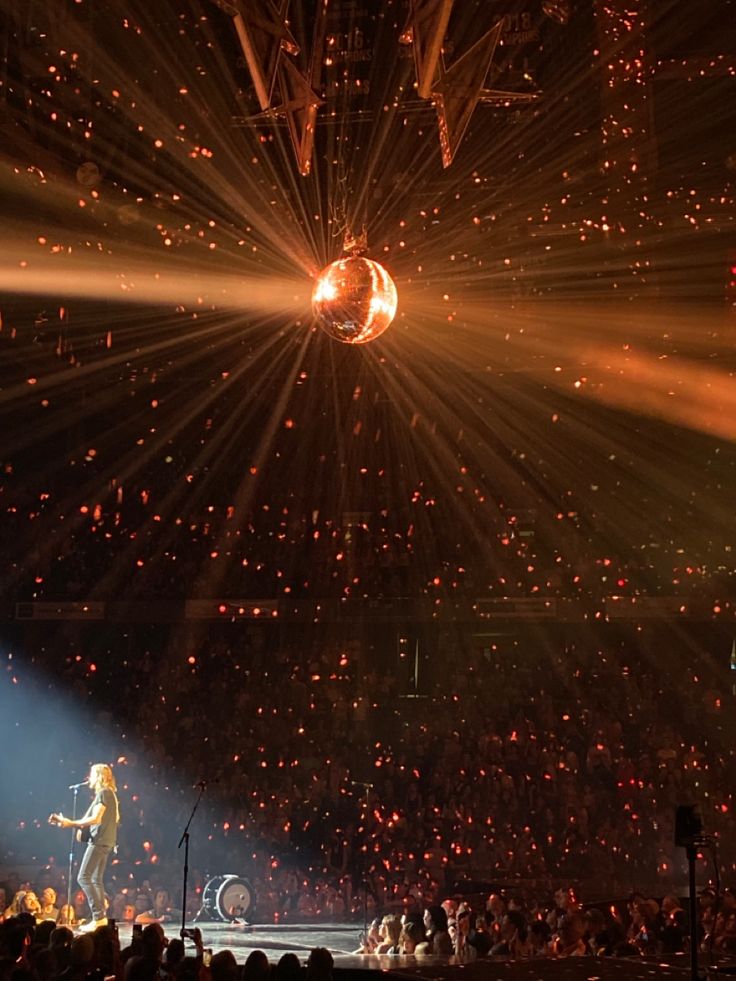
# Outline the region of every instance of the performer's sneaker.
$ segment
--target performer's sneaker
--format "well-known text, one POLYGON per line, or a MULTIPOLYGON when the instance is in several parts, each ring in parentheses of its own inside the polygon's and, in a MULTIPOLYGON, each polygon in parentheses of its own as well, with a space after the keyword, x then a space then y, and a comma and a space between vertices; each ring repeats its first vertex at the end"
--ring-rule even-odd
POLYGON ((92 933, 99 928, 107 926, 109 922, 107 918, 103 918, 96 920, 92 920, 85 924, 79 928, 79 933, 92 933))

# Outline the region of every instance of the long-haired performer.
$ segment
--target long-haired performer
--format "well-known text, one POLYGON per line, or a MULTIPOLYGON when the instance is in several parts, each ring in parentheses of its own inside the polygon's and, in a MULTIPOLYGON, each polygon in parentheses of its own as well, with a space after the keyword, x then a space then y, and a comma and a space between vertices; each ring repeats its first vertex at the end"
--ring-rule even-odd
POLYGON ((87 783, 95 795, 85 814, 81 818, 74 820, 67 818, 62 814, 52 814, 49 818, 50 822, 64 828, 78 828, 77 838, 87 844, 79 869, 78 882, 85 894, 92 914, 92 920, 81 929, 88 932, 107 924, 103 878, 110 851, 116 847, 117 830, 120 819, 116 782, 110 767, 102 762, 91 765, 87 783))

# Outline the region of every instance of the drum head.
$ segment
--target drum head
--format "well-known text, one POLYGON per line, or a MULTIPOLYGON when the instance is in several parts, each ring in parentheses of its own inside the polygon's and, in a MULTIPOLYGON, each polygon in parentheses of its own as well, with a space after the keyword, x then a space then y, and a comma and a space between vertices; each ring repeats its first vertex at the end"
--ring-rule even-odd
POLYGON ((195 920, 201 920, 205 919, 231 922, 236 919, 244 919, 253 912, 255 905, 255 893, 250 883, 245 879, 233 874, 212 877, 207 882, 202 893, 202 907, 195 920))
POLYGON ((254 892, 250 883, 245 879, 235 875, 224 876, 224 880, 217 890, 217 909, 222 920, 229 921, 236 919, 245 919, 254 907, 254 892))

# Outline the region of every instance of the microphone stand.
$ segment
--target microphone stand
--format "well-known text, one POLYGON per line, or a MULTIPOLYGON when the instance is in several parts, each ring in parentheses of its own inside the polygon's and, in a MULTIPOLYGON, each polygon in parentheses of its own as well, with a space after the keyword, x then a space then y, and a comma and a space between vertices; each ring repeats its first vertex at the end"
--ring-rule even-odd
MULTIPOLYGON (((76 838, 76 828, 71 829, 68 874, 67 903, 67 907, 72 907, 72 883, 75 843, 76 838)), ((72 820, 76 820, 77 799, 79 790, 79 786, 75 786, 70 789, 73 789, 73 797, 72 820)), ((67 915, 69 911, 67 908, 67 915)))
POLYGON ((182 901, 182 915, 180 935, 183 940, 186 934, 186 909, 187 893, 189 850, 189 828, 197 810, 206 788, 206 781, 200 781, 197 785, 199 789, 199 794, 196 800, 177 847, 180 848, 184 844, 183 888, 182 901))
POLYGON ((691 981, 698 981, 699 976, 698 953, 698 945, 699 941, 697 916, 698 912, 698 903, 696 891, 696 877, 697 839, 693 839, 686 847, 686 853, 688 865, 689 900, 690 936, 690 975, 691 981))
POLYGON ((699 971, 698 950, 699 941, 698 930, 698 907, 696 877, 696 862, 699 848, 705 845, 711 845, 713 838, 709 835, 694 835, 685 846, 688 865, 689 900, 690 936, 690 981, 699 981, 700 975, 699 971))
MULTIPOLYGON (((368 840, 366 836, 363 847, 361 848, 362 858, 363 912, 364 930, 364 935, 367 939, 368 933, 368 840)), ((359 796, 359 804, 362 818, 366 827, 365 830, 367 836, 367 829, 369 812, 369 794, 374 784, 360 781, 352 781, 352 784, 361 788, 361 792, 359 796)))

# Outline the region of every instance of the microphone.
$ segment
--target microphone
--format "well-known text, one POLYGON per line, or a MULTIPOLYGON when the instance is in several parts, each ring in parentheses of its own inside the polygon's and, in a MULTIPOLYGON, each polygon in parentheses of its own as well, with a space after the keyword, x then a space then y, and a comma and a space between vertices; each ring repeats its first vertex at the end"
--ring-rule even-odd
POLYGON ((88 786, 88 782, 86 779, 85 781, 71 785, 69 785, 68 789, 73 790, 80 789, 80 788, 88 786))
POLYGON ((358 781, 350 781, 350 786, 358 786, 370 788, 374 787, 373 783, 358 781))
POLYGON ((210 784, 215 784, 219 783, 219 777, 214 778, 201 779, 193 786, 196 788, 203 788, 210 784))

